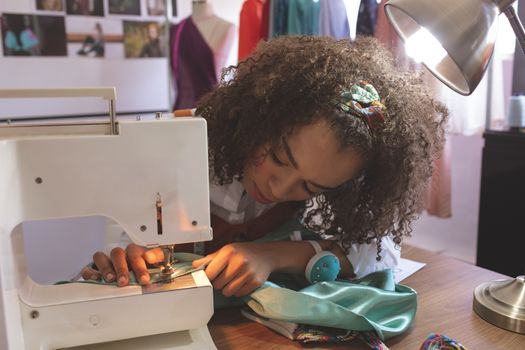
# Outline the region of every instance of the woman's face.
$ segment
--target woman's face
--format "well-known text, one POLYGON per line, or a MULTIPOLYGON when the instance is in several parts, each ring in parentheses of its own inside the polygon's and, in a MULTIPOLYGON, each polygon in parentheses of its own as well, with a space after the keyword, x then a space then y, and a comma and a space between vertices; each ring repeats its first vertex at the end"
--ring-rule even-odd
POLYGON ((274 202, 305 200, 317 194, 334 189, 357 176, 364 169, 365 161, 352 147, 341 151, 335 135, 323 118, 311 124, 298 128, 285 140, 283 149, 276 153, 271 152, 268 147, 263 147, 257 152, 255 161, 248 164, 244 169, 243 184, 246 192, 258 202, 266 204, 274 202))

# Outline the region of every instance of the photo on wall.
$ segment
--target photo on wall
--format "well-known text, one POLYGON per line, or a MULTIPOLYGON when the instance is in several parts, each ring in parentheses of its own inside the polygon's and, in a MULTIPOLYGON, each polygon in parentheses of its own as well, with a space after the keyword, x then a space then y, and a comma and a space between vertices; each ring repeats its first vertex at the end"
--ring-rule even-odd
MULTIPOLYGON (((84 34, 80 34, 80 41, 81 46, 76 52, 78 56, 96 57, 100 58, 105 56, 105 44, 104 31, 101 22, 96 22, 93 27, 90 33, 84 34)), ((70 41, 70 37, 68 34, 68 42, 70 41)))
POLYGON ((140 0, 108 0, 109 14, 130 15, 134 15, 141 16, 140 5, 140 0))
POLYGON ((70 15, 91 16, 97 16, 101 17, 104 16, 104 9, 103 0, 66 0, 66 14, 70 15))
POLYGON ((1 18, 3 51, 5 56, 67 56, 67 52, 65 26, 64 16, 47 16, 24 14, 6 14, 4 13, 1 18))
POLYGON ((147 0, 146 2, 147 8, 147 12, 149 16, 164 16, 166 13, 165 1, 163 0, 147 0))
POLYGON ((50 11, 58 11, 62 12, 64 11, 63 0, 36 0, 36 8, 37 10, 50 11))
POLYGON ((88 17, 86 18, 74 16, 66 16, 67 41, 68 53, 70 57, 93 59, 101 58, 120 59, 124 58, 123 32, 122 21, 108 18, 88 17))
POLYGON ((164 39, 164 32, 163 27, 156 22, 123 21, 124 44, 125 54, 125 58, 144 58, 163 57, 165 56, 164 39))

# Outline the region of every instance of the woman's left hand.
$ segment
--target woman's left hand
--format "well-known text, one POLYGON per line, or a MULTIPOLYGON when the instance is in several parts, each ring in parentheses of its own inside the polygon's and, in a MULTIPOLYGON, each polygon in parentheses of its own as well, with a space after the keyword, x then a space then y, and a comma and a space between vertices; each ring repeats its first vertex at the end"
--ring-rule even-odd
POLYGON ((196 268, 204 264, 209 263, 205 270, 207 276, 211 282, 214 288, 222 290, 223 295, 227 297, 232 296, 240 297, 248 294, 263 284, 273 270, 272 259, 268 250, 263 244, 250 242, 228 244, 219 250, 200 259, 193 261, 193 266, 196 268))

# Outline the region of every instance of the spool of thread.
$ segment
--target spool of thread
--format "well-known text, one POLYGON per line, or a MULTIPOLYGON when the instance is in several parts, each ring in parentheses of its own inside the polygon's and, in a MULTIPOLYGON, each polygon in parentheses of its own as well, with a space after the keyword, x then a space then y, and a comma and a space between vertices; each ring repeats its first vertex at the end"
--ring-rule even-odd
POLYGON ((510 130, 518 130, 521 128, 525 128, 525 95, 520 95, 518 96, 511 96, 510 98, 509 107, 507 115, 507 124, 510 130))

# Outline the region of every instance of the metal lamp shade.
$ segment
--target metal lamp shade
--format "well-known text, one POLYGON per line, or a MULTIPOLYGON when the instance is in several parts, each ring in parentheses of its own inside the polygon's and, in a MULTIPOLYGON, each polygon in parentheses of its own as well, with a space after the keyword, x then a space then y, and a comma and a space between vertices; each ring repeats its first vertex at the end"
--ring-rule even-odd
POLYGON ((481 80, 492 56, 496 37, 496 19, 500 12, 497 4, 490 0, 391 0, 385 6, 385 11, 389 20, 401 38, 405 41, 422 28, 428 30, 437 40, 448 54, 440 62, 433 64, 423 61, 425 65, 435 76, 452 89, 463 95, 470 95, 475 89, 481 80))

